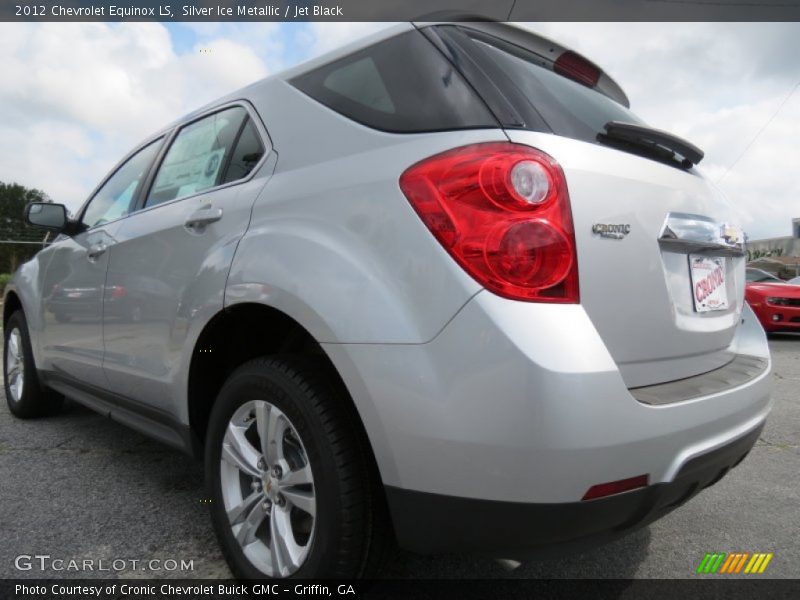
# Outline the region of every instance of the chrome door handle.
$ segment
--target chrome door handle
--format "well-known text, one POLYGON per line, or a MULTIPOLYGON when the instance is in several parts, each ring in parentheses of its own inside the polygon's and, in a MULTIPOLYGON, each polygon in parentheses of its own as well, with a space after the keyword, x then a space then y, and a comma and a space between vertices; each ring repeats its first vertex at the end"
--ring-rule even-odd
POLYGON ((223 215, 223 210, 220 208, 214 208, 210 206, 206 206, 191 213, 186 219, 184 223, 185 227, 191 229, 195 229, 204 227, 207 225, 220 220, 223 215))
POLYGON ((107 251, 108 247, 105 243, 99 242, 89 246, 87 250, 87 256, 89 260, 95 260, 107 251))

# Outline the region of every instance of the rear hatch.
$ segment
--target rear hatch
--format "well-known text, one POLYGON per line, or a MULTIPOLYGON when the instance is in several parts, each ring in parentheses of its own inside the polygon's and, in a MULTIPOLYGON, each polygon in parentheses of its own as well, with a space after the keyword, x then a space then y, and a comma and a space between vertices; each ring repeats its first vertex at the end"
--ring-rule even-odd
POLYGON ((689 143, 649 127, 629 110, 627 98, 617 84, 590 62, 548 40, 498 24, 429 27, 427 36, 460 66, 504 126, 511 141, 543 149, 561 164, 567 179, 577 242, 581 301, 621 371, 629 388, 690 377, 722 366, 734 358, 732 344, 743 306, 745 272, 741 231, 736 226, 737 216, 721 193, 693 167, 703 154, 689 143))

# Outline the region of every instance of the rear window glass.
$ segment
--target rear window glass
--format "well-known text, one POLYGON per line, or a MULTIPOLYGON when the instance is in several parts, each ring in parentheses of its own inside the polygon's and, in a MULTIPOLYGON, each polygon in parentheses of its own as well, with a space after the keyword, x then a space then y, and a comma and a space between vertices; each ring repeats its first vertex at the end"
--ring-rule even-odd
POLYGON ((579 83, 541 66, 542 59, 537 55, 517 46, 489 36, 467 32, 479 49, 489 56, 493 64, 509 78, 520 90, 530 104, 541 116, 554 133, 564 136, 594 142, 598 133, 603 133, 605 124, 610 121, 620 121, 637 124, 645 123, 625 107, 604 95, 579 83))
POLYGON ((448 61, 418 31, 412 31, 384 41, 295 78, 290 82, 297 88, 337 112, 362 124, 385 131, 402 132, 434 131, 499 126, 488 109, 448 61))

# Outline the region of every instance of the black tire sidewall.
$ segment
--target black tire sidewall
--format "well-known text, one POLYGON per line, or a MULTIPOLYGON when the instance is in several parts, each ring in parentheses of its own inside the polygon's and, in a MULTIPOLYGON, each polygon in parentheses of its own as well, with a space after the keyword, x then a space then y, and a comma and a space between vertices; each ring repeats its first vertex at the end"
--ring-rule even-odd
POLYGON ((212 518, 217 535, 235 576, 246 579, 268 578, 247 559, 233 535, 225 510, 221 491, 220 470, 221 448, 225 430, 233 413, 246 402, 252 400, 267 400, 288 416, 297 431, 305 448, 312 470, 316 500, 315 531, 311 549, 303 565, 290 577, 298 579, 326 577, 342 577, 342 573, 336 573, 338 546, 349 541, 342 539, 338 518, 343 508, 337 475, 338 470, 326 432, 319 415, 309 400, 309 393, 270 360, 257 365, 246 365, 235 372, 221 390, 210 417, 205 454, 207 488, 211 495, 212 518))

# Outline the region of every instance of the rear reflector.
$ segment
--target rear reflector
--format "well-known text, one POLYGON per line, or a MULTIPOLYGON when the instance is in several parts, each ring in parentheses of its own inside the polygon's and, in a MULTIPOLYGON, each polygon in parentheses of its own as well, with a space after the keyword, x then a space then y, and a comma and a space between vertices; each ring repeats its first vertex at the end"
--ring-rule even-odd
POLYGON ((592 88, 596 86, 601 74, 601 70, 595 65, 583 57, 571 51, 566 51, 558 57, 554 63, 553 70, 557 73, 592 88))
POLYGON ((631 478, 610 482, 594 485, 587 491, 582 500, 591 500, 609 496, 636 489, 648 486, 649 475, 640 475, 631 478))
POLYGON ((573 225, 566 182, 562 169, 552 157, 532 147, 503 142, 465 146, 429 158, 407 169, 400 178, 400 187, 423 222, 439 242, 461 266, 485 288, 499 295, 516 300, 561 303, 579 303, 577 261, 573 225))

